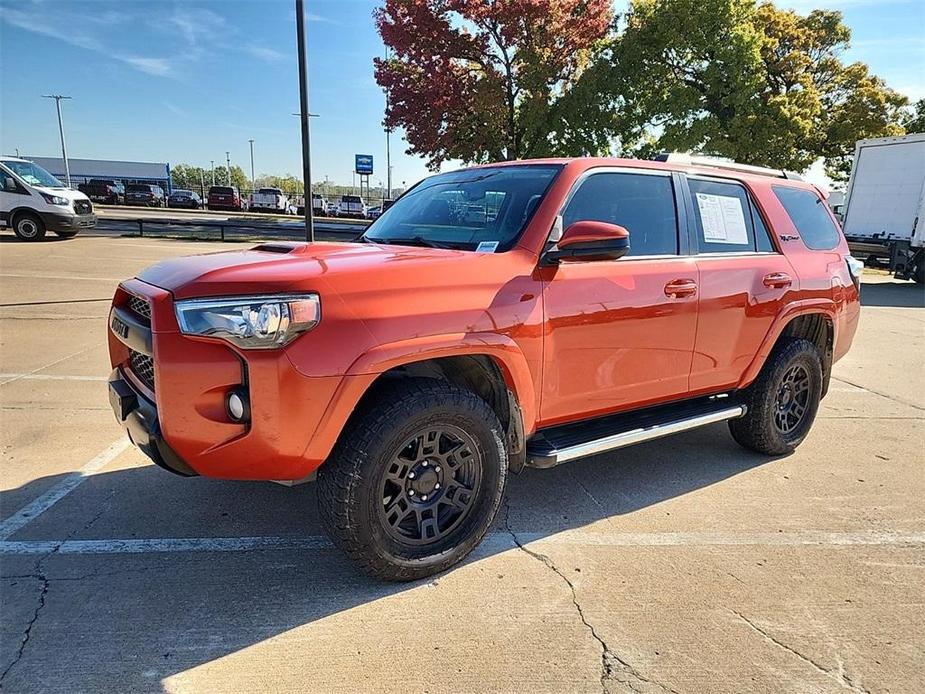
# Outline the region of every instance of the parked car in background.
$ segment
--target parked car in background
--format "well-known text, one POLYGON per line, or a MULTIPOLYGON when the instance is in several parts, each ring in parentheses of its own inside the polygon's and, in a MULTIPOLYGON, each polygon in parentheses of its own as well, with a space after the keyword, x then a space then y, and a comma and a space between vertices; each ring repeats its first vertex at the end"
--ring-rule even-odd
MULTIPOLYGON (((683 156, 660 161, 593 158, 522 161, 460 170, 426 179, 369 227, 356 243, 267 243, 245 250, 165 260, 122 282, 114 296, 110 321, 109 404, 134 443, 160 466, 178 473, 230 479, 303 481, 317 473, 319 516, 335 544, 373 577, 408 581, 443 571, 469 554, 491 528, 504 496, 506 479, 525 467, 546 468, 698 427, 727 421, 733 440, 764 456, 787 456, 807 438, 829 385, 833 364, 847 353, 858 327, 861 263, 850 256, 847 243, 817 188, 784 171, 683 156), (460 200, 484 210, 455 219, 449 203, 460 200)), ((722 446, 713 434, 689 441, 722 446)), ((632 479, 622 478, 622 491, 634 495, 632 479)))
POLYGON ((209 210, 224 210, 241 211, 245 209, 245 203, 236 187, 230 186, 211 186, 207 198, 207 206, 209 210))
POLYGON ((377 219, 381 214, 381 206, 372 206, 367 209, 367 218, 371 220, 377 219))
POLYGON ((367 206, 361 197, 356 195, 343 195, 338 206, 338 217, 358 218, 362 219, 366 217, 367 213, 367 206))
POLYGON ((63 238, 71 238, 81 230, 95 226, 97 222, 91 201, 83 192, 66 188, 64 184, 38 165, 20 158, 6 157, 0 161, 0 219, 6 227, 11 227, 18 238, 25 241, 41 240, 49 230, 63 238))
POLYGON ((280 214, 290 214, 290 201, 280 188, 261 188, 249 195, 247 208, 250 212, 266 212, 280 214))
POLYGON ((181 189, 175 189, 168 198, 168 207, 173 208, 198 209, 202 209, 202 200, 198 193, 191 190, 181 189))
POLYGON ((166 200, 164 191, 160 186, 149 184, 128 184, 125 190, 125 205, 157 207, 162 207, 166 205, 166 200))
POLYGON ((120 181, 104 179, 90 179, 89 181, 78 185, 78 190, 86 195, 92 202, 116 205, 125 203, 125 187, 120 181))
POLYGON ((338 204, 334 202, 328 202, 326 208, 327 216, 332 217, 338 217, 338 204))

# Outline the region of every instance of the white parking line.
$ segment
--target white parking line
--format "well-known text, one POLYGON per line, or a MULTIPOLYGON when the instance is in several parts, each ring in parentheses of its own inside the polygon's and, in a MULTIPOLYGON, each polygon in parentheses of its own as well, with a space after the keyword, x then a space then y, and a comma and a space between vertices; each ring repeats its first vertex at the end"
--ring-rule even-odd
MULTIPOLYGON (((577 530, 548 534, 533 532, 515 533, 519 543, 533 545, 563 545, 595 547, 760 546, 815 546, 832 547, 855 546, 925 546, 925 532, 895 532, 875 531, 833 532, 813 531, 782 533, 699 532, 621 533, 597 533, 577 530)), ((82 555, 212 552, 231 552, 261 550, 324 550, 333 548, 333 544, 325 536, 291 537, 248 537, 174 538, 44 541, 0 541, 0 553, 23 555, 50 553, 82 555)), ((509 532, 496 532, 486 535, 477 553, 514 549, 517 545, 509 532)))
POLYGON ((68 475, 48 491, 0 523, 0 541, 4 541, 12 535, 51 507, 76 488, 88 477, 101 469, 113 460, 130 446, 130 442, 126 439, 119 439, 93 458, 77 471, 68 475))
POLYGON ((0 379, 10 379, 10 381, 4 381, 0 384, 16 380, 32 380, 53 381, 57 380, 72 381, 108 381, 108 376, 92 376, 70 375, 40 374, 32 373, 0 373, 0 379))

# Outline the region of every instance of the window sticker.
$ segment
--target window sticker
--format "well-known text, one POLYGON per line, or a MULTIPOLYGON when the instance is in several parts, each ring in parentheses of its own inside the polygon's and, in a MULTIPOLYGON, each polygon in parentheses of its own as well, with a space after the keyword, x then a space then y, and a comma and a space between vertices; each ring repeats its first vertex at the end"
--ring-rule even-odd
POLYGON ((499 245, 499 241, 481 241, 478 245, 475 252, 490 253, 494 253, 499 245))
POLYGON ((704 233, 704 240, 708 243, 721 243, 741 245, 749 245, 747 229, 741 200, 737 197, 697 193, 696 195, 704 233))

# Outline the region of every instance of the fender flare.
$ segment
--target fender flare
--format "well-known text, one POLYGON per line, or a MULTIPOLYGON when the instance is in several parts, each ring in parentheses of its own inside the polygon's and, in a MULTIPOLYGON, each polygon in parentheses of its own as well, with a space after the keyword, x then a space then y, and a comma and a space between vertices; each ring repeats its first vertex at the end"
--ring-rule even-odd
POLYGON ((757 377, 777 341, 788 324, 795 318, 802 315, 817 314, 823 314, 831 322, 833 333, 833 346, 837 340, 837 305, 832 299, 824 298, 816 298, 797 301, 787 305, 783 311, 776 317, 762 343, 755 357, 743 374, 736 388, 741 389, 751 384, 757 377))
POLYGON ((359 401, 378 377, 390 369, 417 362, 446 357, 482 355, 492 358, 499 367, 508 390, 513 394, 522 416, 523 429, 528 437, 536 428, 537 404, 532 375, 525 356, 514 340, 507 336, 495 333, 457 333, 417 337, 376 346, 359 356, 347 370, 312 438, 306 450, 306 458, 317 461, 324 460, 328 456, 359 401))

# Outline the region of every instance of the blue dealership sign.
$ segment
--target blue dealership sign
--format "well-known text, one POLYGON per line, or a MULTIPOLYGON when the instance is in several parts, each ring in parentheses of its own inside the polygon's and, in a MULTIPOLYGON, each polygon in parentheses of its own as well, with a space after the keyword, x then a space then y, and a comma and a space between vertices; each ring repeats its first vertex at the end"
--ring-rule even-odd
POLYGON ((373 174, 373 155, 355 154, 355 173, 363 175, 369 175, 373 174))

